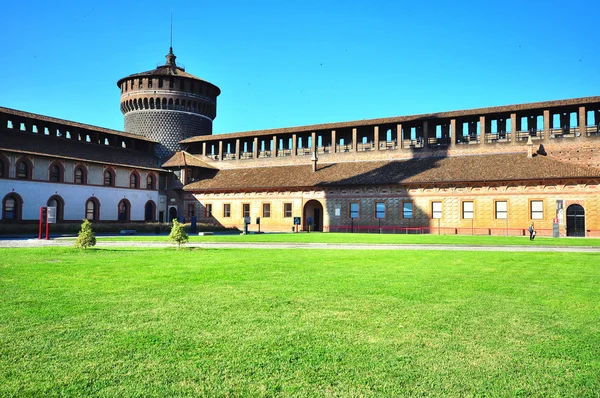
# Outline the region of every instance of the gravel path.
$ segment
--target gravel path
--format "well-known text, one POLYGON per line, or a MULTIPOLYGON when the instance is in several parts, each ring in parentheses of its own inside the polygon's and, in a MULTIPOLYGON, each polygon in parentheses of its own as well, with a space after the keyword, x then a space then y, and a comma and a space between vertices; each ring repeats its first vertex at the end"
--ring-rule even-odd
MULTIPOLYGON (((296 249, 345 250, 425 250, 448 251, 486 251, 509 252, 579 252, 600 253, 600 247, 550 246, 484 246, 466 245, 392 244, 348 244, 326 243, 244 243, 220 242, 200 243, 188 243, 186 247, 213 249, 296 249)), ((0 248, 73 246, 73 240, 57 239, 49 240, 27 239, 0 239, 0 248)), ((123 242, 108 242, 98 241, 97 247, 175 247, 171 244, 160 242, 137 242, 133 241, 123 242)))

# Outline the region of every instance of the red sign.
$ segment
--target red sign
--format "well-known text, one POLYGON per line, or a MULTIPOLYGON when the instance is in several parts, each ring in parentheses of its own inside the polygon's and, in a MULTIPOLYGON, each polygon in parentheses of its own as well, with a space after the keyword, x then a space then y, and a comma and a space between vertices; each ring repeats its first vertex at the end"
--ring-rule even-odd
POLYGON ((559 221, 559 219, 557 218, 553 218, 553 223, 558 223, 559 221))

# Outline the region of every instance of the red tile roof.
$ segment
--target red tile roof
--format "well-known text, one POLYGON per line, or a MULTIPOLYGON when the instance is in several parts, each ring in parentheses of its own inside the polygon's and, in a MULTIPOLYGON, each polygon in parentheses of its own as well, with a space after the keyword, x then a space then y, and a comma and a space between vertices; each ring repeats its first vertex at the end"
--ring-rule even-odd
POLYGON ((95 144, 68 139, 22 132, 2 132, 0 136, 0 150, 26 154, 97 163, 164 171, 158 166, 158 158, 151 153, 138 151, 130 149, 95 144))
POLYGON ((183 190, 203 192, 235 190, 292 189, 308 187, 428 183, 445 183, 511 181, 572 178, 600 178, 600 169, 590 168, 564 163, 548 157, 540 156, 529 158, 524 153, 512 154, 461 156, 442 158, 415 158, 407 160, 319 164, 317 172, 312 172, 312 165, 231 169, 207 172, 204 179, 186 185, 183 190))
POLYGON ((184 151, 176 152, 176 153, 162 165, 163 168, 180 167, 192 166, 205 168, 214 169, 214 167, 209 165, 198 158, 184 151))

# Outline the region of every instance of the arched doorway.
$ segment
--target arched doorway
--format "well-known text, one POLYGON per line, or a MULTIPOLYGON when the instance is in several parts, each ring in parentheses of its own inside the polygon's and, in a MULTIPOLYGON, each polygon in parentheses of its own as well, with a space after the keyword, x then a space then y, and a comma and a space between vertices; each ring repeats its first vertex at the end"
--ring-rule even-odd
POLYGON ((145 208, 145 218, 144 216, 145 221, 155 221, 155 217, 156 209, 155 203, 151 200, 146 203, 145 208))
POLYGON ((62 198, 58 195, 54 195, 48 199, 47 204, 48 207, 55 207, 56 209, 56 221, 58 222, 63 220, 64 210, 64 202, 62 198))
POLYGON ((309 217, 312 221, 310 228, 311 231, 322 231, 323 227, 323 206, 319 201, 315 200, 310 200, 305 203, 303 213, 303 229, 308 231, 308 221, 309 217))
POLYGON ((124 222, 130 220, 130 210, 131 206, 129 201, 127 199, 123 199, 119 202, 118 207, 118 221, 124 222))
POLYGON ((585 237, 585 210, 581 205, 577 204, 572 204, 567 209, 567 236, 578 236, 585 237))
POLYGON ((169 210, 169 217, 168 222, 172 222, 175 219, 177 219, 177 208, 175 207, 170 207, 169 210))

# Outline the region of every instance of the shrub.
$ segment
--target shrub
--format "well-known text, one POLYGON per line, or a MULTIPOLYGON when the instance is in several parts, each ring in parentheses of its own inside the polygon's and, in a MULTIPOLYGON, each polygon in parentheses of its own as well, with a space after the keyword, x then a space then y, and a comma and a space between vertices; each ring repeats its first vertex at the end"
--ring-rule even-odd
POLYGON ((90 222, 86 218, 81 225, 81 229, 78 234, 78 236, 75 242, 75 247, 80 248, 87 249, 87 247, 94 246, 96 245, 96 239, 90 222))
POLYGON ((169 242, 178 245, 178 249, 183 244, 187 243, 189 239, 187 233, 184 228, 182 224, 181 224, 174 218, 173 223, 169 237, 169 242))

